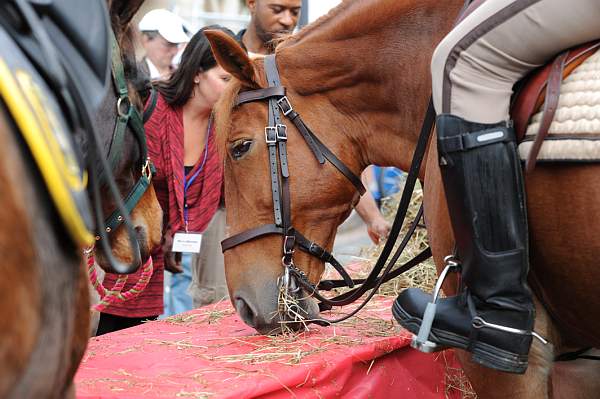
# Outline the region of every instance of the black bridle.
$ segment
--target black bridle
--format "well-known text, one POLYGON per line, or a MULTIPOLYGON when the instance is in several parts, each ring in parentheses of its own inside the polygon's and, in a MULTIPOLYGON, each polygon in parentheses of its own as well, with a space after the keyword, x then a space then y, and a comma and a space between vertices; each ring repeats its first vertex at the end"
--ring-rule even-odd
POLYGON ((308 293, 320 301, 320 310, 327 310, 335 306, 343 306, 355 301, 370 289, 371 293, 359 307, 349 314, 336 320, 317 319, 312 321, 323 324, 342 321, 352 316, 364 306, 376 292, 380 285, 422 262, 431 256, 431 249, 427 248, 408 262, 395 270, 392 270, 394 266, 418 225, 422 215, 422 207, 389 263, 387 263, 403 224, 432 129, 435 121, 435 113, 431 99, 429 104, 395 219, 387 241, 377 262, 367 279, 361 280, 352 280, 341 264, 325 249, 307 238, 295 229, 291 223, 288 162, 287 157, 287 127, 283 122, 281 114, 294 124, 320 164, 324 164, 326 159, 351 182, 362 195, 366 191, 359 177, 355 174, 325 146, 307 126, 293 107, 280 81, 275 55, 267 55, 264 60, 264 68, 269 88, 241 92, 238 96, 236 106, 250 102, 268 100, 268 124, 265 128, 265 139, 268 149, 275 224, 267 224, 241 232, 222 241, 222 252, 262 236, 275 234, 283 236, 282 255, 282 264, 284 268, 284 279, 292 275, 308 293), (334 280, 322 281, 316 286, 310 282, 305 273, 294 265, 293 256, 296 247, 319 259, 332 265, 344 279, 342 281, 334 280), (318 293, 319 289, 329 290, 333 288, 345 286, 353 288, 355 283, 362 285, 334 298, 327 298, 318 293))

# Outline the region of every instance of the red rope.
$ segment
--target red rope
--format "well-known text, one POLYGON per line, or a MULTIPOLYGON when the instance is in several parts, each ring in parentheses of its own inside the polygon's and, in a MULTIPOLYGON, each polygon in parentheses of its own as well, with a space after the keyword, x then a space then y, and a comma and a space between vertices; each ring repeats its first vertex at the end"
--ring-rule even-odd
POLYGON ((94 287, 101 298, 99 303, 91 307, 92 310, 100 312, 112 304, 120 302, 124 302, 134 298, 144 290, 148 284, 152 275, 153 269, 153 264, 151 256, 143 266, 141 276, 135 285, 129 290, 125 292, 121 292, 129 276, 120 274, 115 284, 111 290, 106 289, 103 284, 99 281, 95 266, 95 259, 91 251, 86 251, 87 257, 87 262, 90 282, 94 287))

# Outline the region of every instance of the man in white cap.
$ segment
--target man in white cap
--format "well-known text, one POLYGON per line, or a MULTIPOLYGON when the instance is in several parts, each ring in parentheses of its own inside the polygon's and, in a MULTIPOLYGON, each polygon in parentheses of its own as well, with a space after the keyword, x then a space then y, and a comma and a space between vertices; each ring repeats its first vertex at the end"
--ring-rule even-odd
POLYGON ((169 77, 173 70, 173 59, 177 53, 180 44, 188 42, 189 38, 185 31, 183 19, 171 12, 165 9, 154 9, 145 14, 138 26, 142 34, 141 41, 146 53, 141 66, 144 70, 146 68, 152 80, 165 79, 169 77))

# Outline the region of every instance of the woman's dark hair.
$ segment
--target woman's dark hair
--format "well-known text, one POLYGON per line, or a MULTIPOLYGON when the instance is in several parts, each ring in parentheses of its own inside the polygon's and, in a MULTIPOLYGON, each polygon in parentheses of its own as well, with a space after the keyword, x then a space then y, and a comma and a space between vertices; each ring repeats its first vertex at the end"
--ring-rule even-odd
POLYGON ((205 30, 219 30, 235 38, 235 34, 230 30, 219 25, 210 25, 199 30, 191 39, 187 45, 182 55, 180 64, 168 80, 159 82, 156 85, 157 89, 171 107, 181 107, 188 101, 192 94, 194 86, 194 78, 198 72, 206 71, 216 66, 217 63, 211 50, 210 44, 204 33, 205 30))

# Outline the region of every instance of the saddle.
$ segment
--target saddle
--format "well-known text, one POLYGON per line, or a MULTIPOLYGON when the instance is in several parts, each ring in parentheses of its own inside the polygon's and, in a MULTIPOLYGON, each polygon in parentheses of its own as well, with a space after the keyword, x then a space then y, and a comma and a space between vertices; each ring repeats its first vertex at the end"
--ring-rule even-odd
POLYGON ((562 82, 600 48, 600 40, 584 44, 568 50, 560 54, 550 63, 534 71, 521 81, 517 85, 511 106, 511 114, 513 119, 518 142, 522 143, 525 139, 527 128, 534 114, 541 111, 541 118, 539 118, 539 128, 530 146, 526 160, 526 171, 531 172, 534 167, 543 142, 547 136, 558 107, 562 82))

